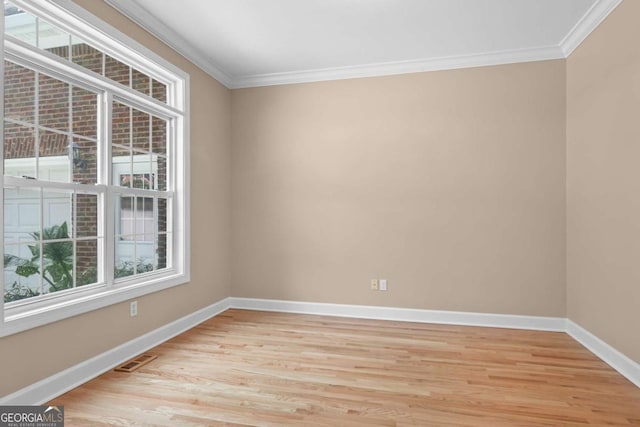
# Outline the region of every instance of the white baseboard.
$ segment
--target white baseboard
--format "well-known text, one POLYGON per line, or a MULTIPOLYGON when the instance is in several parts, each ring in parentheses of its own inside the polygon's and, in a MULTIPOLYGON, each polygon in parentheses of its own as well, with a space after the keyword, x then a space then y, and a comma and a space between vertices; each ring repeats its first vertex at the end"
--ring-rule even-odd
POLYGON ((372 319, 458 325, 566 332, 575 339, 621 374, 640 388, 640 365, 618 351, 572 321, 564 318, 428 310, 370 306, 320 303, 244 298, 229 297, 220 301, 74 366, 44 379, 4 397, 0 397, 0 405, 29 405, 42 404, 90 380, 124 362, 184 332, 230 308, 372 319))
POLYGON ((527 316, 464 312, 370 306, 320 303, 244 298, 230 297, 230 308, 296 313, 371 319, 460 325, 551 331, 565 331, 565 319, 556 317, 527 316))
POLYGON ((640 364, 634 361, 617 350, 590 332, 568 318, 566 324, 566 333, 568 334, 626 378, 640 388, 640 364))
POLYGON ((490 327, 565 332, 610 366, 640 388, 640 365, 574 322, 566 318, 461 312, 351 305, 244 298, 230 297, 230 308, 335 316, 387 320, 490 327))
POLYGON ((229 297, 141 336, 112 349, 35 383, 4 397, 0 398, 0 405, 32 405, 43 404, 115 367, 124 362, 192 328, 202 322, 226 310, 229 306, 229 297))

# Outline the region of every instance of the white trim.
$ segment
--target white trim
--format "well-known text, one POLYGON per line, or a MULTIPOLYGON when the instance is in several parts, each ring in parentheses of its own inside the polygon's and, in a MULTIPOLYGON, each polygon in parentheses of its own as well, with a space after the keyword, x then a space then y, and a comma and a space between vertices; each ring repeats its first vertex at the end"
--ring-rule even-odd
POLYGON ((206 54, 195 48, 171 28, 163 23, 142 7, 128 0, 103 0, 193 63, 228 88, 232 89, 346 79, 466 68, 567 58, 584 39, 620 4, 622 0, 597 0, 587 12, 561 41, 558 45, 456 56, 351 66, 256 75, 234 76, 222 71, 206 54))
POLYGON ((310 314, 382 320, 445 324, 468 326, 476 326, 551 331, 565 331, 565 319, 556 317, 527 316, 433 310, 399 308, 387 307, 304 302, 230 297, 230 308, 305 314, 310 314))
MULTIPOLYGON (((24 0, 14 0, 15 4, 35 16, 45 16, 47 21, 74 35, 80 35, 82 39, 103 51, 141 70, 167 85, 169 104, 163 103, 123 85, 111 81, 66 60, 17 40, 5 40, 3 54, 23 65, 81 87, 89 87, 94 93, 107 92, 106 101, 116 100, 177 123, 171 127, 171 149, 169 177, 173 180, 171 188, 163 192, 131 188, 127 193, 158 197, 175 196, 174 208, 167 213, 174 216, 176 223, 169 217, 173 247, 168 247, 167 259, 173 263, 159 273, 136 275, 133 280, 111 281, 66 292, 13 304, 0 310, 0 337, 9 335, 120 302, 189 282, 190 278, 189 248, 190 242, 188 218, 189 214, 189 103, 190 75, 75 4, 70 0, 46 0, 35 3, 24 0), (175 190, 181 194, 171 194, 175 190)), ((0 175, 2 182, 20 187, 52 188, 97 194, 103 207, 101 215, 106 219, 106 228, 102 228, 100 252, 114 253, 108 250, 114 230, 111 212, 113 212, 112 196, 121 190, 111 187, 111 181, 104 178, 111 173, 111 162, 104 171, 104 162, 110 160, 108 149, 105 157, 100 157, 99 170, 102 174, 97 185, 41 181, 0 175)), ((101 105, 105 109, 99 117, 98 147, 110 146, 110 131, 104 120, 111 117, 111 103, 101 105)))
MULTIPOLYGON (((84 41, 126 63, 135 64, 138 69, 165 83, 175 83, 175 75, 183 79, 188 74, 172 63, 106 22, 92 14, 72 0, 47 0, 38 2, 35 6, 31 0, 15 0, 14 3, 29 12, 46 10, 47 16, 46 21, 58 26, 63 30, 78 34, 84 41), (83 25, 93 28, 89 32, 82 30, 83 25), (119 45, 125 45, 130 49, 124 50, 120 49, 119 45), (98 30, 102 35, 96 35, 92 30, 98 30), (65 11, 68 15, 60 14, 61 11, 65 11)), ((183 105, 176 105, 177 108, 184 109, 183 105)))
POLYGON ((436 71, 527 62, 560 59, 565 58, 559 46, 544 47, 504 51, 479 54, 435 58, 362 65, 290 72, 255 75, 233 78, 230 89, 301 83, 358 78, 436 71))
POLYGON ((148 280, 143 284, 135 283, 129 285, 120 283, 109 289, 103 284, 92 285, 71 289, 59 295, 53 294, 50 300, 46 295, 37 301, 29 301, 22 304, 18 301, 16 306, 11 308, 5 307, 4 312, 5 319, 0 330, 0 337, 8 336, 34 328, 99 309, 131 299, 141 297, 145 295, 188 283, 184 274, 160 275, 154 278, 153 273, 149 273, 148 280))
POLYGON ((591 352, 637 386, 640 387, 640 365, 574 322, 567 318, 479 313, 398 308, 370 306, 335 304, 261 299, 230 297, 230 308, 334 316, 399 321, 504 328, 564 332, 583 345, 591 352))
MULTIPOLYGON (((182 178, 179 181, 180 187, 176 186, 173 191, 177 194, 175 198, 178 208, 176 211, 177 219, 177 224, 181 225, 182 229, 173 230, 173 238, 177 243, 181 256, 180 260, 184 278, 187 282, 191 282, 191 189, 191 164, 190 160, 191 156, 191 133, 190 110, 191 76, 187 75, 181 87, 176 87, 176 95, 181 95, 181 98, 185 104, 185 114, 178 119, 174 121, 176 135, 183 135, 184 146, 177 150, 176 144, 172 145, 175 149, 173 164, 177 166, 173 172, 174 179, 182 178)), ((166 221, 174 220, 169 216, 166 221)), ((173 258, 174 254, 167 254, 173 258)))
POLYGON ((640 388, 640 365, 621 353, 569 319, 556 317, 529 316, 462 312, 338 304, 228 297, 222 300, 94 357, 15 392, 0 399, 0 405, 32 404, 42 404, 92 379, 125 361, 166 341, 231 308, 241 309, 385 320, 486 327, 565 332, 640 388))
POLYGON ((27 405, 42 404, 94 378, 137 355, 154 347, 186 331, 226 310, 230 304, 227 298, 179 319, 112 349, 26 387, 0 399, 0 405, 27 405))
POLYGON ((569 57, 572 53, 600 24, 623 0, 598 0, 577 23, 562 40, 559 45, 565 57, 569 57))
POLYGON ((606 363, 637 386, 640 387, 640 364, 634 361, 570 319, 566 320, 566 333, 577 341, 606 363))
POLYGON ((188 42, 177 33, 156 18, 145 9, 130 0, 103 0, 108 4, 157 38, 185 58, 217 80, 226 87, 231 87, 232 81, 228 74, 224 72, 202 53, 196 49, 188 42))

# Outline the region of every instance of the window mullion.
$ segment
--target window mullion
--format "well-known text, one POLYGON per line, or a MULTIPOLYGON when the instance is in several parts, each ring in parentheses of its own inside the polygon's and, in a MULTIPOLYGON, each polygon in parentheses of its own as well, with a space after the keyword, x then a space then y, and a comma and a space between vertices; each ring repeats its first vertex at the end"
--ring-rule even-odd
MULTIPOLYGON (((77 235, 77 210, 76 195, 75 192, 71 194, 71 229, 72 259, 72 272, 71 274, 72 280, 71 286, 74 290, 77 286, 77 282, 78 268, 77 264, 78 256, 78 247, 76 239, 77 235)), ((72 159, 73 147, 74 143, 73 134, 73 85, 68 85, 68 121, 67 154, 69 157, 69 182, 74 183, 74 171, 75 163, 72 159)), ((68 37, 68 59, 71 60, 72 56, 72 45, 71 34, 68 37)))
POLYGON ((133 215, 132 216, 131 227, 132 231, 131 235, 133 247, 133 260, 132 258, 133 266, 133 275, 137 274, 137 243, 138 236, 136 232, 136 229, 138 217, 138 198, 133 196, 132 201, 133 208, 132 211, 133 215))
POLYGON ((108 287, 112 287, 114 280, 115 252, 115 218, 114 195, 111 189, 113 180, 112 155, 112 125, 111 127, 113 113, 112 109, 113 101, 113 96, 108 92, 103 95, 103 101, 101 104, 101 108, 98 112, 99 116, 99 137, 104 142, 100 146, 99 173, 101 184, 106 185, 106 190, 101 196, 102 200, 101 207, 103 208, 98 210, 102 216, 98 221, 100 234, 103 238, 102 244, 98 246, 102 248, 103 253, 99 255, 98 261, 102 266, 102 276, 108 287))
MULTIPOLYGON (((159 251, 158 253, 159 245, 159 207, 158 198, 154 196, 153 201, 153 236, 154 258, 154 270, 158 269, 159 263, 159 251)), ((166 253, 165 256, 166 259, 166 253)))
MULTIPOLYGON (((44 236, 44 197, 44 193, 43 189, 39 189, 39 194, 40 209, 39 216, 39 240, 35 244, 39 245, 39 257, 40 285, 40 295, 45 295, 44 288, 44 242, 43 244, 44 236)), ((48 293, 50 289, 48 289, 48 293)))
POLYGON ((46 181, 37 179, 9 176, 4 176, 4 184, 10 186, 30 188, 45 188, 53 190, 66 190, 73 191, 84 194, 94 194, 104 192, 106 186, 99 184, 94 185, 92 184, 70 183, 55 181, 46 181))
POLYGON ((77 263, 78 256, 77 249, 77 236, 78 238, 77 231, 78 218, 77 211, 78 208, 77 203, 77 195, 75 192, 71 194, 72 208, 72 234, 71 232, 73 254, 72 267, 73 271, 72 276, 73 286, 74 290, 77 286, 77 270, 78 272, 77 263))
POLYGON ((34 80, 34 147, 35 167, 34 176, 38 179, 40 178, 39 173, 40 169, 39 165, 40 157, 40 151, 39 146, 40 144, 39 109, 40 111, 39 104, 40 73, 35 69, 34 80))

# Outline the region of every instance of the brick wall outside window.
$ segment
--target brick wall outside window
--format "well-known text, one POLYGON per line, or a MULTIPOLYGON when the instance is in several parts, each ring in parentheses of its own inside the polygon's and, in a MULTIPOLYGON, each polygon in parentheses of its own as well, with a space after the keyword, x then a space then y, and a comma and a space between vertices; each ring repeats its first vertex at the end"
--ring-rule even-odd
MULTIPOLYGON (((5 60, 5 117, 23 122, 19 124, 4 121, 4 159, 35 158, 36 118, 36 108, 38 113, 39 157, 66 156, 70 159, 73 182, 91 184, 97 181, 97 96, 93 93, 68 84, 9 62, 5 60), (81 163, 73 164, 70 148, 74 143, 80 151, 81 163), (39 106, 35 106, 36 96, 36 79, 38 86, 39 106), (50 131, 42 127, 54 129, 50 131)), ((130 67, 106 55, 85 44, 79 44, 72 47, 72 61, 88 69, 106 76, 130 87, 130 67)), ((144 114, 133 114, 133 147, 148 152, 166 154, 166 125, 164 121, 144 114)), ((77 194, 75 203, 76 215, 75 231, 78 237, 96 236, 98 226, 96 222, 97 198, 92 195, 77 194)), ((166 87, 133 69, 131 87, 162 101, 166 99, 166 87)), ((78 272, 96 268, 97 245, 96 241, 77 241, 76 263, 78 272)), ((129 146, 129 112, 127 107, 126 114, 113 114, 114 143, 129 146), (118 133, 117 129, 127 129, 125 133, 118 133)), ((157 189, 166 190, 167 166, 166 157, 158 157, 157 189)), ((166 267, 166 238, 160 236, 156 255, 159 268, 166 267)), ((160 231, 166 230, 167 202, 159 198, 158 225, 160 231)), ((68 47, 48 49, 60 57, 68 58, 68 47)), ((143 153, 133 151, 134 155, 143 153)))

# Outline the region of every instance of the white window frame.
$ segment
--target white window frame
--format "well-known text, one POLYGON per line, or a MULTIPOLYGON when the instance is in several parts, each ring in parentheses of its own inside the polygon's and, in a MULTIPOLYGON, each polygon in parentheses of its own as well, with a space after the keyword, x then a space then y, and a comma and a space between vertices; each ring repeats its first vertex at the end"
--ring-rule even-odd
MULTIPOLYGON (((108 256, 104 257, 104 281, 95 285, 89 285, 20 301, 0 305, 0 337, 13 334, 189 282, 190 278, 189 175, 189 75, 177 67, 69 0, 45 0, 37 1, 16 0, 11 2, 33 15, 38 15, 58 28, 78 37, 99 50, 167 85, 167 103, 152 100, 136 91, 99 75, 86 74, 84 68, 17 40, 4 40, 4 19, 0 20, 0 35, 3 46, 0 61, 0 75, 4 75, 4 56, 15 62, 25 61, 31 69, 41 68, 47 74, 81 87, 108 88, 98 99, 99 109, 104 107, 103 122, 98 123, 99 156, 109 161, 98 161, 99 176, 101 165, 111 164, 110 151, 111 140, 109 107, 114 99, 168 119, 167 132, 171 132, 174 143, 170 145, 168 175, 171 179, 165 194, 171 194, 173 201, 168 220, 172 227, 171 245, 167 248, 168 268, 115 280, 113 276, 115 215, 113 196, 119 193, 148 196, 144 191, 132 188, 118 188, 112 185, 111 167, 102 172, 103 182, 92 184, 47 183, 47 188, 55 189, 56 185, 67 190, 71 186, 79 192, 88 191, 102 198, 102 221, 98 224, 105 243, 103 247, 108 256), (28 62, 37 51, 38 65, 28 62), (5 49, 11 51, 10 55, 5 55, 5 49)), ((6 177, 0 173, 3 188, 19 178, 6 177)), ((4 100, 4 79, 0 79, 0 94, 4 100)), ((4 205, 0 211, 0 224, 4 224, 4 205)), ((3 227, 0 227, 0 242, 4 242, 3 227)), ((3 134, 4 119, 0 123, 0 134, 3 134)), ((29 183, 22 180, 19 186, 28 187, 29 183)), ((3 103, 0 103, 0 114, 4 117, 3 103)), ((0 165, 4 162, 0 150, 0 165)))

